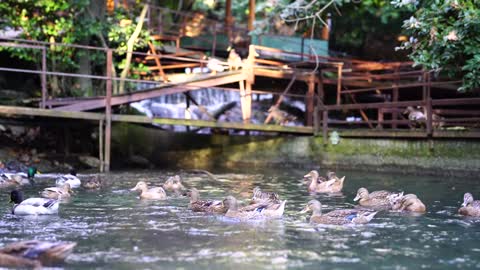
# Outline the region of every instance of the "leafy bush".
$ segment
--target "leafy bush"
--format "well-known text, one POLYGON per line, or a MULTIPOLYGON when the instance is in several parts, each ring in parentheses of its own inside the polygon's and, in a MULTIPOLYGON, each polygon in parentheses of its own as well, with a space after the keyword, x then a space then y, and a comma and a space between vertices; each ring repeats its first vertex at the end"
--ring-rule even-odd
POLYGON ((463 80, 463 85, 459 88, 460 92, 480 88, 480 2, 476 0, 450 0, 442 1, 436 0, 422 1, 421 5, 415 0, 396 0, 391 3, 398 7, 409 7, 414 15, 404 22, 403 26, 410 37, 397 49, 411 49, 410 57, 417 64, 436 71, 453 79, 459 78, 463 80))

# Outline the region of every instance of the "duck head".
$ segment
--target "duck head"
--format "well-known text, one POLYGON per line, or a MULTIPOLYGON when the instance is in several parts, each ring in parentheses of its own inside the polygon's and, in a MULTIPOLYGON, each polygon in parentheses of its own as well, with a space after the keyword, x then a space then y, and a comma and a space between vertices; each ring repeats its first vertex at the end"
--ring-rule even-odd
POLYGON ((148 188, 147 184, 143 181, 139 181, 134 188, 131 189, 131 191, 139 191, 144 192, 148 190, 148 188))
POLYGON ((464 195, 463 204, 462 202, 462 207, 466 207, 467 206, 474 201, 473 196, 471 193, 465 193, 464 195))
POLYGON ((396 210, 400 208, 403 202, 403 192, 399 193, 395 193, 387 196, 388 201, 392 208, 392 210, 396 210))
POLYGON ((29 167, 27 170, 27 176, 29 179, 33 179, 37 173, 40 173, 37 169, 36 167, 29 167))
POLYGON ((359 199, 368 198, 369 194, 368 190, 367 189, 362 187, 363 188, 358 189, 356 197, 355 196, 354 201, 358 201, 359 199))
POLYGON ((72 168, 69 173, 70 175, 77 176, 77 174, 76 170, 72 168))
POLYGON ((18 190, 14 190, 10 192, 10 203, 19 204, 23 201, 23 192, 18 190))
POLYGON ((318 179, 319 175, 318 171, 314 170, 313 170, 308 173, 309 174, 304 175, 304 178, 309 179, 307 178, 316 179, 314 180, 318 179))
POLYGON ((70 184, 66 182, 67 183, 64 183, 61 187, 62 191, 67 192, 65 193, 73 194, 73 190, 71 188, 70 184))
POLYGON ((317 200, 310 200, 304 208, 300 213, 304 213, 313 212, 313 215, 321 215, 321 207, 322 207, 321 203, 317 200))
POLYGON ((190 197, 190 202, 195 202, 199 200, 200 198, 199 191, 195 188, 191 188, 191 189, 183 195, 190 197))
POLYGON ((332 178, 337 178, 336 173, 332 171, 328 171, 327 174, 327 180, 334 179, 332 178))
POLYGON ((238 208, 238 204, 236 198, 232 196, 227 196, 223 201, 224 206, 229 210, 234 211, 236 211, 238 208))

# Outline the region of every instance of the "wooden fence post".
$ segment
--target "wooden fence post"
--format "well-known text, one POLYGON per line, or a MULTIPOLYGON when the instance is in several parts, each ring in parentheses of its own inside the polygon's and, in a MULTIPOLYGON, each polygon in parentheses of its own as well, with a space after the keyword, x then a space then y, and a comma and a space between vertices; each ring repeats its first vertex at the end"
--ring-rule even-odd
POLYGON ((105 134, 105 154, 104 171, 109 173, 110 167, 110 160, 111 138, 111 107, 112 85, 112 50, 108 48, 107 53, 107 77, 106 86, 105 109, 105 117, 106 121, 105 134))
POLYGON ((40 108, 45 109, 46 105, 46 101, 48 96, 47 89, 47 79, 46 74, 47 70, 46 63, 46 49, 44 46, 42 49, 42 70, 41 77, 42 97, 42 103, 40 107, 40 108))
POLYGON ((322 127, 323 135, 323 142, 324 146, 327 146, 328 142, 328 110, 325 108, 323 108, 323 117, 322 115, 323 121, 322 127))
POLYGON ((343 63, 340 63, 337 67, 337 105, 340 105, 341 101, 341 97, 342 79, 342 75, 343 63))

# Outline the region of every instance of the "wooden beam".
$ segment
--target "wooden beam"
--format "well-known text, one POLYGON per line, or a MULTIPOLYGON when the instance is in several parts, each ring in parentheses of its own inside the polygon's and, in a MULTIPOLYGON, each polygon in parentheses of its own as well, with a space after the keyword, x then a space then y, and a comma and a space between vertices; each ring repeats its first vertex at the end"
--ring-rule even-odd
POLYGON ((249 0, 249 8, 248 25, 248 29, 249 31, 253 31, 254 30, 255 14, 255 0, 249 0))
POLYGON ((308 126, 312 126, 313 122, 312 123, 313 119, 314 101, 315 83, 313 77, 308 83, 308 89, 306 97, 306 125, 308 126))

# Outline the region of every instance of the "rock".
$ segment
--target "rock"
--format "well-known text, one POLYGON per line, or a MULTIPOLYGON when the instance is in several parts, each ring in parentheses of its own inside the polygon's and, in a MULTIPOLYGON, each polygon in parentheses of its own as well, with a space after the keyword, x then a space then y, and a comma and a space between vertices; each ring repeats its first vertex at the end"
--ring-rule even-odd
POLYGON ((90 156, 79 156, 78 159, 81 163, 90 167, 95 168, 99 168, 100 166, 100 161, 98 158, 90 156))

